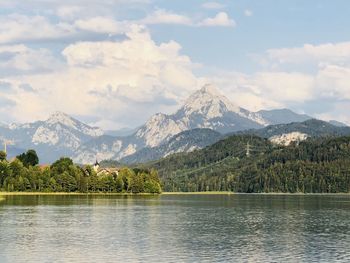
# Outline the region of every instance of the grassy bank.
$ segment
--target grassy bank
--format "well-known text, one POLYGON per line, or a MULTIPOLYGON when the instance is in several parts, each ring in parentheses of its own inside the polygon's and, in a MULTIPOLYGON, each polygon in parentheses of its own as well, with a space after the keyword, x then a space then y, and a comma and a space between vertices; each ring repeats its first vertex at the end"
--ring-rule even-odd
POLYGON ((98 193, 87 193, 67 192, 0 192, 0 196, 16 196, 20 195, 25 196, 42 195, 44 196, 45 195, 49 196, 50 195, 70 195, 74 196, 85 195, 106 195, 125 196, 147 196, 158 195, 160 194, 144 193, 135 194, 131 193, 108 193, 104 192, 98 193))
POLYGON ((160 194, 144 193, 135 194, 131 193, 107 193, 103 192, 99 193, 87 193, 65 192, 0 192, 0 200, 2 196, 33 196, 37 195, 44 196, 51 196, 55 195, 57 196, 61 195, 82 196, 90 195, 91 196, 95 195, 116 196, 149 196, 172 195, 295 195, 293 196, 302 195, 349 195, 350 193, 299 193, 301 192, 295 193, 281 193, 277 192, 265 193, 240 193, 225 191, 213 191, 211 192, 164 192, 160 194))
POLYGON ((122 196, 149 196, 156 195, 154 196, 161 195, 229 195, 234 194, 233 192, 225 191, 214 191, 210 192, 164 192, 160 194, 142 193, 137 194, 129 193, 107 193, 103 192, 99 193, 88 193, 66 192, 0 192, 0 196, 26 196, 41 195, 43 196, 48 195, 46 196, 53 195, 70 195, 74 196, 85 195, 101 195, 122 196))

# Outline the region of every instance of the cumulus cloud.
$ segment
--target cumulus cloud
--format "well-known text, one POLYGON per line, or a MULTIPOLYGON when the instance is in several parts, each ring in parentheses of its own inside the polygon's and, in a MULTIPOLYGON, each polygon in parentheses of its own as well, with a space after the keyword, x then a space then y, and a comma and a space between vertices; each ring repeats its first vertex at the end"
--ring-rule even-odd
POLYGON ((238 72, 229 72, 221 71, 210 77, 206 81, 214 83, 223 90, 228 97, 238 105, 253 111, 257 111, 262 109, 266 109, 286 107, 296 102, 302 102, 313 98, 314 94, 314 78, 306 74, 299 73, 273 72, 258 72, 254 74, 245 74, 238 72))
POLYGON ((71 42, 78 39, 96 39, 96 35, 114 35, 118 34, 122 35, 132 23, 118 21, 111 17, 105 17, 97 16, 69 21, 52 22, 47 17, 41 16, 31 16, 16 14, 12 14, 5 16, 0 16, 0 44, 19 44, 35 42, 65 42, 65 40, 70 40, 71 42))
MULTIPOLYGON (((5 95, 8 107, 12 106, 11 113, 15 119, 25 121, 32 118, 45 118, 48 112, 60 110, 79 116, 92 116, 101 124, 106 124, 108 129, 115 124, 114 128, 139 125, 152 114, 159 111, 168 113, 174 111, 180 102, 194 90, 208 82, 214 83, 236 104, 255 111, 265 109, 288 107, 296 110, 310 112, 316 117, 341 120, 350 123, 347 104, 350 99, 350 69, 347 65, 346 52, 335 60, 330 56, 328 61, 325 51, 320 53, 324 66, 319 66, 315 72, 272 70, 264 70, 251 74, 218 71, 213 74, 200 77, 193 74, 193 70, 196 66, 188 56, 181 55, 181 45, 174 41, 158 44, 153 41, 146 27, 135 25, 130 27, 123 41, 83 41, 70 44, 61 52, 65 62, 59 70, 33 74, 20 74, 1 80, 15 88, 16 92, 5 95), (323 101, 322 105, 328 105, 326 110, 321 110, 315 101, 323 101)), ((13 61, 14 53, 39 52, 21 45, 0 48, 0 57, 5 61, 13 61)), ((26 56, 18 56, 12 67, 26 70, 26 56)), ((315 54, 312 59, 320 60, 315 54)), ((51 56, 48 51, 47 56, 51 56)))
POLYGON ((12 87, 11 83, 4 81, 0 81, 0 92, 6 92, 6 93, 10 91, 11 89, 12 91, 12 87))
POLYGON ((198 21, 187 16, 162 9, 158 9, 148 15, 143 19, 135 21, 118 21, 112 16, 100 16, 96 15, 80 18, 74 16, 79 13, 80 7, 72 6, 74 7, 65 7, 57 10, 58 17, 58 21, 49 18, 41 15, 30 16, 16 13, 0 16, 0 44, 18 44, 38 42, 53 42, 53 43, 79 40, 87 40, 96 39, 97 35, 107 36, 120 34, 121 35, 128 31, 129 26, 136 24, 171 24, 191 26, 235 26, 234 20, 230 18, 227 13, 223 12, 218 13, 215 17, 203 19, 202 21, 198 21))
POLYGON ((202 4, 202 8, 209 9, 222 9, 226 6, 225 5, 217 2, 207 2, 202 4))
MULTIPOLYGON (((50 112, 60 110, 87 119, 91 119, 109 129, 114 128, 139 125, 154 112, 173 112, 178 104, 194 90, 208 82, 213 82, 238 105, 254 110, 269 108, 289 107, 293 109, 306 110, 320 117, 350 122, 349 112, 350 90, 350 42, 316 45, 306 44, 302 47, 271 49, 255 57, 264 67, 251 75, 238 72, 217 72, 200 76, 193 73, 194 64, 189 57, 181 54, 181 45, 174 41, 157 44, 152 38, 146 26, 156 24, 169 24, 196 27, 216 26, 233 27, 237 24, 226 12, 219 12, 215 16, 207 18, 157 9, 144 18, 132 21, 118 21, 115 16, 117 11, 112 6, 130 5, 130 1, 112 0, 88 0, 66 1, 47 0, 9 1, 5 0, 0 3, 0 7, 9 8, 16 6, 41 8, 39 15, 5 14, 0 15, 0 104, 6 105, 0 111, 16 121, 27 121, 46 118, 50 112), (58 50, 46 48, 36 48, 47 43, 60 45, 61 53, 57 54, 58 50), (327 105, 327 111, 321 111, 314 101, 327 105)), ((220 9, 225 6, 217 2, 206 2, 201 7, 208 9, 220 9)), ((253 14, 250 10, 245 10, 244 14, 249 17, 253 14)), ((148 1, 136 0, 132 3, 146 3, 148 1)))
POLYGON ((22 44, 20 45, 8 45, 0 46, 0 77, 3 76, 23 74, 31 74, 40 72, 41 73, 54 70, 59 70, 61 66, 61 61, 52 54, 50 50, 42 48, 36 49, 32 49, 22 44))
POLYGON ((350 90, 349 86, 350 80, 350 67, 342 67, 334 65, 330 65, 319 69, 316 73, 310 72, 293 72, 277 71, 273 70, 269 71, 259 71, 253 74, 245 74, 237 72, 217 72, 205 81, 214 83, 221 88, 228 97, 238 105, 242 106, 254 111, 262 109, 285 108, 290 108, 301 113, 307 113, 313 116, 327 120, 333 119, 342 121, 350 124, 350 118, 348 113, 350 102, 350 90))
POLYGON ((12 14, 0 17, 0 44, 17 43, 36 40, 40 40, 57 39, 69 36, 74 33, 74 28, 67 24, 59 22, 55 24, 51 23, 46 17, 40 16, 29 16, 17 14, 12 14))
POLYGON ((180 14, 177 14, 173 12, 162 9, 158 9, 143 19, 138 22, 144 24, 173 24, 191 26, 197 27, 214 26, 230 27, 234 27, 236 24, 234 20, 230 18, 228 14, 224 12, 220 12, 214 17, 205 18, 201 20, 197 18, 191 18, 188 16, 180 14))
POLYGON ((126 31, 126 27, 125 23, 119 22, 112 18, 104 17, 92 17, 94 18, 84 19, 80 19, 74 22, 74 26, 76 29, 88 31, 97 33, 116 34, 122 34, 126 31))
POLYGON ((73 0, 75 1, 69 0, 28 0, 24 2, 20 0, 3 0, 0 2, 0 6, 5 8, 28 7, 32 7, 37 8, 39 7, 44 8, 48 8, 64 6, 68 6, 73 4, 77 6, 83 6, 87 5, 92 6, 98 5, 113 6, 118 6, 126 4, 149 4, 153 1, 149 0, 73 0))
POLYGON ((64 49, 62 54, 66 62, 65 67, 61 70, 42 74, 22 75, 10 77, 12 84, 18 86, 25 83, 35 90, 33 93, 30 89, 15 93, 10 99, 16 101, 17 105, 11 112, 13 118, 22 121, 26 121, 36 118, 45 118, 48 113, 56 110, 60 110, 73 114, 83 116, 94 116, 102 121, 106 118, 124 127, 128 121, 128 125, 138 125, 156 111, 172 111, 176 106, 178 100, 189 93, 189 91, 198 87, 197 79, 192 72, 194 65, 189 57, 180 54, 181 46, 173 41, 157 44, 152 40, 150 34, 144 27, 134 26, 127 34, 127 38, 122 41, 112 41, 80 42, 71 44, 64 49))
POLYGON ((12 100, 3 96, 1 96, 0 99, 0 104, 2 108, 6 108, 15 106, 16 105, 15 101, 12 100))
POLYGON ((340 43, 330 43, 318 45, 306 44, 301 47, 288 48, 272 49, 267 50, 263 55, 259 57, 261 62, 266 64, 273 65, 274 67, 286 65, 304 65, 302 64, 312 65, 317 67, 331 64, 346 65, 350 65, 350 42, 342 42, 340 43))
POLYGON ((177 14, 173 12, 167 11, 162 9, 158 9, 140 21, 143 24, 172 24, 189 25, 193 25, 193 21, 188 17, 184 15, 177 14))
POLYGON ((198 24, 201 26, 219 26, 230 27, 234 27, 236 26, 236 22, 232 19, 230 18, 228 14, 224 12, 219 12, 215 17, 211 18, 207 18, 203 20, 198 24))
POLYGON ((82 12, 83 8, 82 6, 72 5, 65 5, 57 7, 56 12, 57 16, 64 20, 72 20, 76 18, 82 12))

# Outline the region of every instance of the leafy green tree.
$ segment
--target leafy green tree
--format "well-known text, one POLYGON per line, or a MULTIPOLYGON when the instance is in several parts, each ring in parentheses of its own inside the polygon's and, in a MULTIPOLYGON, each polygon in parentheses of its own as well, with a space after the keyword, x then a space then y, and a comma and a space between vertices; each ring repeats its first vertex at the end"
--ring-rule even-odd
POLYGON ((23 153, 17 156, 16 158, 22 162, 25 167, 34 166, 38 164, 39 163, 39 159, 37 154, 35 150, 31 149, 32 150, 29 150, 25 153, 23 153))
POLYGON ((130 184, 130 189, 132 193, 141 193, 145 192, 144 183, 144 173, 140 172, 142 173, 133 173, 131 177, 130 184))
POLYGON ((29 166, 34 166, 38 164, 39 164, 39 159, 37 154, 35 150, 31 149, 32 150, 28 150, 26 154, 26 162, 28 165, 29 166))
POLYGON ((1 188, 5 179, 6 178, 10 176, 11 174, 11 170, 7 161, 0 161, 0 188, 1 188))
POLYGON ((146 182, 144 184, 144 191, 147 193, 157 193, 157 194, 161 193, 161 187, 159 183, 153 180, 146 180, 146 182))
POLYGON ((74 177, 70 175, 67 171, 66 171, 59 175, 55 175, 55 179, 60 188, 63 192, 75 192, 77 189, 77 183, 74 177))
POLYGON ((120 176, 124 184, 124 188, 125 192, 129 192, 130 190, 131 179, 135 174, 131 169, 127 168, 123 168, 119 171, 119 175, 117 176, 120 176))
POLYGON ((123 191, 124 187, 124 183, 122 178, 119 174, 116 179, 115 187, 117 192, 121 193, 123 191))
POLYGON ((15 176, 20 176, 24 174, 25 170, 25 168, 23 164, 20 160, 16 159, 14 161, 9 164, 11 165, 9 165, 12 172, 12 175, 15 176))
POLYGON ((33 151, 28 150, 10 163, 5 160, 0 161, 0 188, 7 191, 29 191, 52 192, 109 192, 126 192, 139 193, 148 192, 157 193, 161 191, 158 176, 156 171, 140 170, 136 173, 131 169, 125 167, 121 171, 119 175, 111 174, 97 175, 89 166, 82 168, 74 164, 70 158, 61 158, 55 162, 49 167, 36 166, 37 160, 33 151))
POLYGON ((70 170, 70 167, 73 166, 73 162, 70 158, 62 157, 51 165, 51 173, 54 175, 58 175, 70 170))
POLYGON ((2 161, 6 160, 7 156, 6 152, 2 151, 0 151, 0 161, 2 161))

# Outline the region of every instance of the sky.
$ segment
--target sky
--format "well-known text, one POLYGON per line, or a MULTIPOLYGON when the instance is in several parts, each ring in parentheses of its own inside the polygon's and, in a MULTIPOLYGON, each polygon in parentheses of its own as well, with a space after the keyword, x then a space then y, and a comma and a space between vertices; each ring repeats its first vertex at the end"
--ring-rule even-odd
POLYGON ((0 0, 0 123, 27 122, 46 119, 53 112, 62 111, 90 124, 107 130, 138 127, 156 112, 173 113, 191 93, 208 83, 213 84, 237 105, 252 111, 264 109, 287 108, 325 120, 337 119, 350 125, 350 2, 346 0, 224 0, 218 1, 178 0, 27 0, 0 0))

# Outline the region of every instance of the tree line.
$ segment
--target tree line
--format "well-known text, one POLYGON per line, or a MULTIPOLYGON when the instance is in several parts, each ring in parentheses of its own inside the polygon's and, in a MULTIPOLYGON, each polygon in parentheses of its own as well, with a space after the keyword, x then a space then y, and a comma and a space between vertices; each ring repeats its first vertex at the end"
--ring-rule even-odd
POLYGON ((0 151, 0 188, 2 191, 53 192, 75 192, 88 193, 92 192, 127 193, 159 193, 162 191, 157 171, 153 169, 131 169, 127 167, 122 168, 118 173, 103 173, 98 175, 91 166, 78 166, 69 158, 61 158, 49 166, 38 166, 39 158, 34 150, 30 150, 18 156, 12 161, 6 160, 6 153, 0 151))

